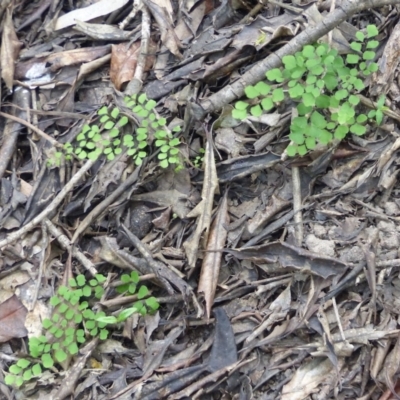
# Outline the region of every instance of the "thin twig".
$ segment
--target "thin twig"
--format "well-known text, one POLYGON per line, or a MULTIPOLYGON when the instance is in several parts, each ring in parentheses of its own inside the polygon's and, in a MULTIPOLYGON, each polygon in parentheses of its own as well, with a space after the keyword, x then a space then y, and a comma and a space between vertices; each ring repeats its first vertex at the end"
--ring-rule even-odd
POLYGON ((293 206, 295 226, 295 233, 296 245, 301 248, 302 245, 304 234, 302 212, 301 183, 299 167, 294 166, 292 169, 292 174, 293 196, 293 206))
POLYGON ((6 239, 0 241, 0 249, 12 243, 34 228, 57 209, 66 196, 83 177, 90 169, 93 165, 95 161, 91 160, 88 160, 64 187, 45 210, 38 215, 29 223, 18 230, 8 235, 6 239))
POLYGON ((25 126, 33 131, 56 147, 61 148, 63 148, 63 145, 58 142, 58 141, 51 137, 41 130, 32 124, 23 119, 20 118, 3 112, 0 112, 0 116, 14 121, 20 123, 20 124, 25 126))

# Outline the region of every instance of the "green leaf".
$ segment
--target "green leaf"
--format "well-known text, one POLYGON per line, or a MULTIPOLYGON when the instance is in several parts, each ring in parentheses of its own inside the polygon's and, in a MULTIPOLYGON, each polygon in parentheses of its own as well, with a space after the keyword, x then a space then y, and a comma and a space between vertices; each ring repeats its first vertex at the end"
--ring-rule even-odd
POLYGON ((360 57, 358 55, 354 54, 348 54, 346 58, 346 62, 349 64, 358 64, 360 59, 360 57))
POLYGON ((61 299, 60 301, 59 297, 55 296, 52 296, 50 299, 50 304, 54 307, 58 305, 59 303, 60 305, 61 299))
POLYGON ((368 118, 367 117, 365 114, 361 114, 357 116, 356 121, 356 122, 360 124, 366 122, 368 118))
POLYGON ((386 98, 383 94, 382 97, 381 95, 377 102, 377 108, 382 108, 384 106, 386 98))
POLYGON ((100 116, 109 114, 108 113, 108 108, 105 106, 103 106, 103 107, 99 109, 97 113, 100 116))
POLYGON ((138 293, 138 299, 141 299, 148 295, 149 291, 147 287, 145 286, 141 286, 138 293))
POLYGON ((235 108, 236 110, 240 110, 241 111, 246 110, 249 104, 246 102, 242 101, 238 101, 237 103, 236 101, 235 108))
POLYGON ((107 115, 103 116, 100 118, 100 123, 104 123, 110 120, 110 117, 107 115))
POLYGON ((368 69, 370 72, 374 72, 378 71, 379 67, 377 63, 370 63, 368 67, 368 69))
POLYGON ((109 121, 105 123, 104 128, 104 129, 109 130, 113 128, 115 124, 113 121, 109 121))
POLYGON ((15 375, 7 374, 4 379, 5 384, 11 386, 15 384, 16 377, 15 375))
POLYGON ((301 132, 291 132, 289 135, 290 140, 294 142, 295 144, 299 145, 303 144, 305 139, 303 133, 301 132))
POLYGON ((312 85, 313 84, 317 81, 317 77, 314 75, 309 74, 307 77, 306 82, 308 85, 312 85))
POLYGON ((291 145, 289 145, 286 149, 286 153, 287 153, 289 157, 294 157, 296 155, 297 151, 297 146, 291 145))
POLYGON ((326 44, 322 44, 318 45, 318 46, 315 51, 318 56, 322 56, 326 54, 329 48, 326 44))
POLYGON ((298 152, 300 156, 304 156, 307 152, 307 149, 305 145, 300 145, 302 146, 298 146, 297 149, 298 152))
POLYGON ((76 343, 71 343, 68 347, 68 352, 72 355, 78 354, 79 350, 79 349, 76 343))
POLYGON ((291 75, 290 75, 292 79, 298 79, 302 77, 306 71, 306 69, 304 68, 300 68, 300 67, 293 70, 292 69, 291 75))
POLYGON ((263 96, 265 96, 269 94, 271 90, 271 88, 269 85, 262 81, 260 81, 254 86, 257 91, 263 96))
POLYGON ((282 73, 280 69, 278 68, 277 68, 269 70, 266 74, 266 77, 271 81, 275 81, 279 83, 283 81, 282 73))
POLYGON ((122 322, 126 320, 128 318, 133 314, 138 312, 138 310, 136 307, 132 307, 124 310, 120 313, 119 313, 117 318, 117 322, 122 322))
POLYGON ((16 375, 20 373, 22 370, 23 369, 19 367, 15 364, 11 366, 10 365, 9 372, 10 372, 16 375))
POLYGON ((323 129, 318 139, 320 143, 325 145, 329 144, 332 140, 333 137, 331 133, 323 129))
POLYGON ((343 89, 336 91, 335 96, 335 98, 338 100, 342 100, 349 96, 347 95, 349 94, 347 90, 343 89))
POLYGON ((376 113, 376 121, 379 126, 382 123, 383 119, 383 112, 381 110, 377 110, 376 113))
MULTIPOLYGON (((269 98, 265 98, 261 101, 261 105, 265 112, 266 111, 270 111, 274 106, 272 99, 268 97, 269 98)), ((236 118, 235 116, 234 118, 236 118)), ((243 117, 242 119, 244 119, 243 117)))
POLYGON ((263 112, 262 107, 261 109, 260 105, 256 105, 256 106, 251 107, 250 111, 252 115, 252 116, 257 117, 261 116, 263 112))
POLYGON ((338 81, 335 75, 330 73, 327 73, 323 78, 324 81, 327 89, 331 91, 333 91, 338 85, 338 81))
POLYGON ((54 362, 50 354, 46 353, 41 356, 41 360, 44 367, 47 368, 52 368, 54 364, 54 362))
POLYGON ((363 90, 365 87, 363 81, 361 79, 357 79, 354 83, 354 87, 359 91, 363 90))
POLYGON ((259 96, 260 94, 256 88, 252 86, 249 86, 245 88, 245 92, 246 96, 250 99, 253 99, 259 96))
POLYGON ((351 49, 355 50, 353 51, 361 52, 362 45, 360 44, 362 43, 356 42, 352 42, 350 45, 351 49))
POLYGON ((63 351, 65 350, 60 349, 55 352, 55 357, 57 361, 61 363, 67 359, 67 354, 63 351))
POLYGON ((304 89, 302 85, 298 84, 290 89, 289 90, 289 94, 291 98, 296 98, 302 96, 304 92, 304 89))
POLYGON ((163 168, 167 168, 169 164, 168 165, 168 161, 169 160, 165 159, 161 161, 160 160, 159 165, 163 168))
POLYGON ((316 143, 315 138, 311 137, 308 137, 307 139, 306 137, 305 144, 307 148, 308 149, 312 150, 316 147, 316 143))
POLYGON ((111 112, 111 117, 115 119, 117 118, 120 112, 120 111, 116 106, 111 112))
POLYGON ((329 108, 330 106, 330 97, 326 95, 319 95, 315 100, 315 105, 319 108, 329 108))
POLYGON ((147 98, 146 94, 144 93, 143 93, 139 95, 138 100, 139 103, 142 104, 145 102, 146 102, 147 98))
POLYGON ((308 106, 306 106, 302 103, 299 103, 297 107, 296 106, 299 115, 305 115, 312 111, 312 107, 308 106))
POLYGON ((315 55, 315 50, 314 46, 310 45, 307 45, 303 47, 302 53, 304 57, 309 58, 313 58, 315 55))
POLYGON ((247 118, 247 114, 246 110, 239 110, 236 109, 232 110, 232 117, 235 119, 239 120, 243 120, 247 118))
POLYGON ((380 33, 375 25, 368 25, 366 29, 367 29, 367 34, 368 38, 374 37, 378 35, 380 33))
POLYGON ((46 318, 42 321, 42 325, 44 329, 48 330, 53 324, 53 323, 50 319, 46 318))
POLYGON ((303 103, 306 107, 313 107, 315 104, 315 98, 312 94, 308 93, 304 93, 302 97, 303 103))
POLYGON ((365 51, 363 54, 363 59, 367 61, 370 60, 374 59, 375 55, 375 52, 373 51, 365 51))
POLYGON ((304 65, 305 59, 301 54, 300 52, 297 52, 295 55, 297 65, 300 67, 303 67, 304 65))
POLYGON ((104 329, 103 329, 101 331, 100 329, 100 333, 99 336, 100 340, 106 340, 108 336, 108 332, 109 334, 108 330, 104 329))
POLYGON ((151 99, 152 100, 150 100, 146 103, 145 108, 146 110, 151 111, 156 105, 156 101, 155 101, 151 99))
POLYGON ((359 104, 360 100, 360 98, 359 97, 354 95, 350 95, 348 100, 350 104, 351 104, 355 106, 359 104))
POLYGON ((361 32, 356 32, 356 34, 355 35, 358 40, 358 41, 363 42, 365 39, 365 35, 361 32))
POLYGON ((284 93, 282 88, 277 88, 273 90, 272 95, 272 99, 274 103, 280 102, 284 100, 284 93))
POLYGON ((327 122, 324 117, 323 115, 316 111, 314 111, 311 116, 311 123, 318 128, 323 129, 326 127, 327 122))
POLYGON ((350 127, 350 132, 356 135, 360 136, 366 133, 366 127, 362 125, 356 124, 355 124, 350 127))
POLYGON ((320 59, 310 59, 306 61, 306 67, 309 69, 311 69, 316 66, 320 64, 320 59))
POLYGON ((379 43, 379 42, 375 40, 372 40, 367 43, 367 47, 365 48, 369 49, 373 49, 377 47, 378 47, 379 43))
POLYGON ((78 286, 82 286, 85 285, 86 281, 86 279, 84 275, 82 274, 80 274, 76 276, 76 282, 78 286))
POLYGON ((155 311, 159 308, 159 304, 156 298, 154 297, 149 297, 149 298, 145 300, 145 304, 153 311, 155 311))
POLYGON ((292 55, 287 55, 282 58, 283 65, 284 64, 286 69, 288 70, 292 70, 292 69, 296 68, 297 64, 297 62, 296 58, 292 55))
POLYGON ((32 372, 31 370, 27 370, 23 373, 23 377, 22 375, 24 381, 29 381, 32 377, 32 372))

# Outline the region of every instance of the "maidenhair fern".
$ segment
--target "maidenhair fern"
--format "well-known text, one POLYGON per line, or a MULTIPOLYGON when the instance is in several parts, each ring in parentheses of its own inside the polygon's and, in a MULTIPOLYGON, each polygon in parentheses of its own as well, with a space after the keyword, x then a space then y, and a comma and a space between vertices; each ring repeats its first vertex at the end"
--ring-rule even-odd
POLYGON ((370 111, 367 115, 361 113, 358 107, 360 100, 358 93, 365 88, 362 78, 378 70, 378 65, 372 61, 376 55, 374 50, 379 44, 374 38, 379 34, 375 25, 368 25, 365 33, 357 32, 355 42, 351 43, 351 49, 356 53, 343 56, 326 44, 305 45, 301 52, 283 57, 283 67, 269 70, 266 74, 267 80, 245 88, 246 101, 242 100, 236 102, 232 115, 235 119, 244 120, 249 116, 260 117, 263 113, 268 112, 277 107, 285 100, 289 98, 297 104, 291 123, 289 136, 291 143, 286 149, 288 156, 305 155, 308 150, 313 150, 317 144, 327 145, 334 139, 343 140, 349 132, 359 136, 365 134, 367 129, 366 123, 373 118, 378 125, 382 122, 385 97, 381 98, 378 103, 378 109, 370 111))

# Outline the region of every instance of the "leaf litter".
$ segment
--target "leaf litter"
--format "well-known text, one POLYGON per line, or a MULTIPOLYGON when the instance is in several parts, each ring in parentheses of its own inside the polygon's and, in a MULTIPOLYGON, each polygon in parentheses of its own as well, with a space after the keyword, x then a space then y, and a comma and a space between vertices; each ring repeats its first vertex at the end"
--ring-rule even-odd
POLYGON ((398 280, 400 232, 400 199, 397 187, 399 116, 398 50, 399 10, 396 0, 372 0, 367 5, 350 1, 225 2, 95 1, 1 3, 0 7, 2 100, 0 119, 2 138, 0 150, 0 288, 0 378, 2 382, 12 364, 27 353, 27 338, 40 335, 41 321, 53 313, 48 299, 72 275, 84 274, 89 278, 99 272, 107 276, 107 290, 96 306, 114 312, 131 306, 133 298, 115 297, 115 288, 122 275, 135 270, 161 305, 153 315, 134 314, 114 329, 106 341, 90 340, 77 355, 17 388, 0 385, 3 398, 36 398, 163 399, 197 398, 284 399, 326 399, 331 398, 392 399, 398 398, 400 284, 398 280), (279 66, 282 57, 318 40, 327 41, 342 54, 346 54, 357 31, 375 23, 379 30, 378 71, 363 82, 369 89, 363 92, 362 105, 375 107, 381 93, 388 96, 383 124, 362 137, 353 136, 329 149, 316 150, 302 158, 283 158, 292 105, 283 102, 276 111, 239 123, 231 118, 232 102, 242 96, 245 87, 262 79, 266 71, 279 66), (182 166, 180 170, 158 168, 156 147, 139 167, 122 152, 112 163, 61 159, 56 163, 48 163, 65 143, 72 142, 88 120, 95 121, 97 110, 104 105, 118 106, 134 127, 138 122, 121 99, 141 91, 156 102, 156 113, 167 120, 168 127, 181 126, 179 150, 182 166))

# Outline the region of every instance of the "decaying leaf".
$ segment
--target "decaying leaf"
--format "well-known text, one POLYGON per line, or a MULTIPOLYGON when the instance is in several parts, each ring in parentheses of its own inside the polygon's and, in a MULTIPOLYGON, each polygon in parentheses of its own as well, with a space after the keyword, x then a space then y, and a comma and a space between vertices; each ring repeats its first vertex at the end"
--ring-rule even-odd
POLYGON ((13 338, 19 338, 23 337, 27 335, 27 331, 24 324, 27 313, 27 310, 17 297, 18 296, 14 295, 7 300, 0 304, 0 343, 5 342, 13 338))

